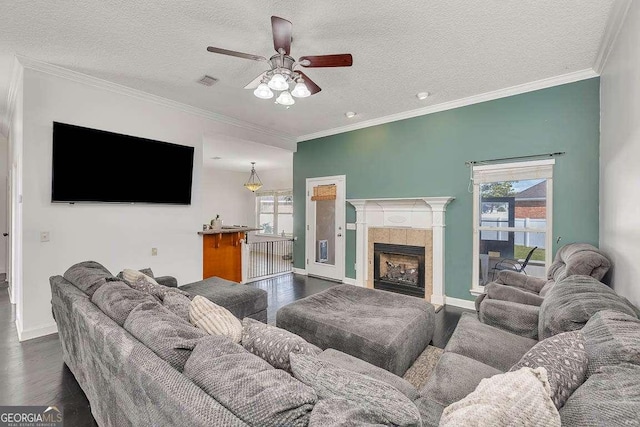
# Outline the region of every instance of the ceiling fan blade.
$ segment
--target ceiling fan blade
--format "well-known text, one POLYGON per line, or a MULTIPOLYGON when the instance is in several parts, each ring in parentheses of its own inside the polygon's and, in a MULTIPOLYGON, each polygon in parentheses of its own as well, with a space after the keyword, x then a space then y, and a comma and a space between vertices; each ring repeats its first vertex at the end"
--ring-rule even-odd
POLYGON ((290 54, 291 41, 292 35, 292 23, 289 21, 282 18, 276 16, 272 16, 271 19, 273 36, 274 44, 274 48, 276 52, 280 53, 280 49, 283 49, 285 54, 288 55, 290 54))
POLYGON ((252 81, 243 88, 246 89, 254 89, 258 87, 258 85, 262 82, 264 75, 268 72, 266 71, 262 73, 252 81))
POLYGON ((321 91, 321 88, 315 83, 310 79, 309 79, 307 75, 302 72, 296 69, 296 73, 301 74, 299 75, 303 78, 304 82, 308 89, 311 93, 311 95, 313 95, 321 91))
POLYGON ((237 57, 247 59, 258 61, 266 61, 266 58, 261 56, 249 54, 244 53, 225 49, 208 46, 207 51, 220 54, 237 57))
POLYGON ((337 54, 333 55, 305 56, 300 58, 298 62, 303 66, 312 68, 317 67, 345 67, 352 66, 353 62, 352 55, 350 54, 337 54))

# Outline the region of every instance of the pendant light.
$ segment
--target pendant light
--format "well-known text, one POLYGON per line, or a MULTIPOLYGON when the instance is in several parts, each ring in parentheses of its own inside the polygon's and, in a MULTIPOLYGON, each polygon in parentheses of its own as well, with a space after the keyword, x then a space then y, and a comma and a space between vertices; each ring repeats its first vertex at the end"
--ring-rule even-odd
POLYGON ((248 180, 244 185, 244 187, 253 192, 254 192, 261 188, 263 185, 256 171, 255 170, 255 162, 251 162, 252 165, 251 172, 250 176, 248 180))

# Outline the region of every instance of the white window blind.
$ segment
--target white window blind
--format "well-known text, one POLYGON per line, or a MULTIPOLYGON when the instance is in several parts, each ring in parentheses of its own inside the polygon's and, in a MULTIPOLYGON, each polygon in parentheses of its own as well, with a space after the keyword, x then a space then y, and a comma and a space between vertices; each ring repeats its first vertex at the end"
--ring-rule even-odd
POLYGON ((555 163, 555 159, 548 160, 492 165, 473 166, 473 178, 474 184, 480 184, 505 181, 514 181, 538 179, 551 179, 553 176, 553 166, 555 163))

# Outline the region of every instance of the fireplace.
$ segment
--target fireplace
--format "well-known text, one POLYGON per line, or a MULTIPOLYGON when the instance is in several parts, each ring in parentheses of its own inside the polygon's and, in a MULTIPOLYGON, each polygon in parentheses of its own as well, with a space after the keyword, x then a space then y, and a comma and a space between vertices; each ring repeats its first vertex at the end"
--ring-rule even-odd
POLYGON ((423 298, 425 297, 425 248, 418 246, 403 245, 379 243, 374 243, 374 271, 373 280, 375 289, 385 290, 423 298))

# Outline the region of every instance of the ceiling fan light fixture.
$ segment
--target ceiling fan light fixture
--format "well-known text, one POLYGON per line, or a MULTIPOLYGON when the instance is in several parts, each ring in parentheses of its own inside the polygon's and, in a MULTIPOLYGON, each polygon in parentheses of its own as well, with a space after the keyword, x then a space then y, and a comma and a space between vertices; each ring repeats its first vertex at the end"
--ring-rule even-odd
POLYGON ((271 78, 268 83, 268 87, 272 89, 277 91, 281 91, 288 90, 289 86, 287 80, 283 75, 279 73, 275 73, 271 78))
POLYGON ((298 81, 295 86, 293 90, 291 91, 291 95, 298 98, 303 98, 307 97, 311 95, 311 93, 303 81, 298 81))
POLYGON ((273 98, 274 94, 266 83, 261 83, 253 92, 255 96, 261 99, 269 99, 273 98))
POLYGON ((277 103, 285 106, 289 106, 295 104, 295 101, 291 95, 292 94, 287 91, 283 91, 278 97, 276 100, 277 103))

